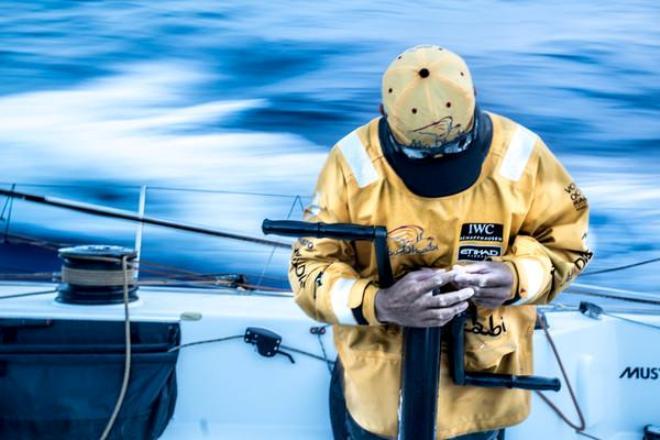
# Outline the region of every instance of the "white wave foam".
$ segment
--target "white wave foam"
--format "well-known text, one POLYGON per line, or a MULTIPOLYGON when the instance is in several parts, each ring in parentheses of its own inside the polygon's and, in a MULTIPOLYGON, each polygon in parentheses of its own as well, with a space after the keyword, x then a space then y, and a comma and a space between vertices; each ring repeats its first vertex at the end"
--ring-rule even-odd
POLYGON ((0 166, 4 180, 30 181, 104 179, 127 182, 164 182, 189 186, 209 186, 248 189, 282 187, 310 188, 324 155, 311 144, 300 137, 285 133, 200 131, 200 127, 265 104, 263 100, 210 101, 191 104, 190 90, 202 86, 208 76, 192 67, 168 63, 156 63, 130 67, 111 77, 92 81, 71 89, 25 93, 0 97, 0 139, 7 159, 0 166))

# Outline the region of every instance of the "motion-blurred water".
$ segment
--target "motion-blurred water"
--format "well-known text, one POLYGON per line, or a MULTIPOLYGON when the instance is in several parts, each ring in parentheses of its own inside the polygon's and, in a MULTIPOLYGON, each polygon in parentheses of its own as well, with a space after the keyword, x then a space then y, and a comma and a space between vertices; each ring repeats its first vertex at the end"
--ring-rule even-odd
MULTIPOLYGON (((392 58, 405 48, 420 43, 437 43, 464 55, 472 69, 482 107, 512 118, 540 134, 565 164, 590 199, 592 210, 592 244, 597 254, 591 270, 647 259, 660 253, 660 170, 660 7, 656 1, 546 1, 358 2, 343 0, 326 2, 98 1, 71 2, 61 0, 28 2, 0 1, 0 180, 5 188, 17 181, 19 189, 136 210, 140 185, 150 185, 146 214, 257 235, 262 217, 300 216, 300 205, 294 195, 308 196, 326 152, 338 138, 377 115, 380 76, 392 58), (282 196, 176 191, 162 188, 199 188, 275 194, 282 196)), ((146 227, 143 257, 202 272, 243 272, 258 280, 271 250, 146 227)), ((131 245, 136 226, 14 202, 9 231, 64 242, 96 241, 131 245)), ((52 254, 36 253, 33 248, 5 245, 0 260, 4 272, 56 267, 52 254)), ((658 267, 648 266, 589 280, 601 285, 657 291, 658 267)), ((269 284, 285 277, 287 252, 277 252, 265 275, 269 284)), ((9 205, 2 211, 5 228, 9 205)))

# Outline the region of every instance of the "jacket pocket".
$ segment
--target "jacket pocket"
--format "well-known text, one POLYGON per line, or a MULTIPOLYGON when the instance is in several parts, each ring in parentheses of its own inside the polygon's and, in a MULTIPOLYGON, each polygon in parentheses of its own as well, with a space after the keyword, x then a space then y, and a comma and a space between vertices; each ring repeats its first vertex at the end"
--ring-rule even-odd
POLYGON ((335 340, 346 348, 347 355, 353 356, 400 357, 402 344, 402 333, 400 327, 392 325, 383 325, 379 326, 334 326, 335 340))
POLYGON ((465 363, 467 371, 482 371, 515 374, 518 372, 508 371, 500 371, 503 359, 518 350, 521 342, 533 328, 533 318, 528 311, 521 308, 501 307, 493 310, 485 309, 477 309, 476 319, 468 319, 465 326, 464 340, 465 344, 465 363))

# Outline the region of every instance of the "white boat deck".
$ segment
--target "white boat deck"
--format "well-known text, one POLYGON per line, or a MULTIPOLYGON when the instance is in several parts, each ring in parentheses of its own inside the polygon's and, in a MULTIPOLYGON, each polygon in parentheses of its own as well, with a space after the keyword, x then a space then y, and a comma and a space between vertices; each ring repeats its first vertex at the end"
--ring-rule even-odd
MULTIPOLYGON (((239 340, 182 348, 177 366, 179 396, 174 416, 162 438, 169 439, 327 439, 331 438, 328 415, 327 394, 330 376, 324 362, 292 352, 296 364, 291 364, 284 355, 266 359, 258 355, 253 347, 239 340)), ((587 421, 586 432, 602 439, 639 439, 644 424, 660 424, 659 400, 660 380, 619 377, 626 368, 660 368, 660 350, 657 330, 606 316, 599 320, 590 319, 577 312, 546 309, 551 332, 560 351, 587 421)), ((282 344, 323 356, 318 336, 310 334, 310 328, 319 325, 305 316, 289 297, 263 295, 258 292, 239 293, 231 289, 206 290, 187 288, 140 287, 140 300, 130 305, 131 321, 181 321, 183 343, 242 334, 250 326, 263 327, 282 335, 282 344)), ((0 300, 0 318, 124 320, 123 305, 97 306, 60 305, 51 294, 0 300)), ((556 439, 583 438, 572 431, 538 398, 534 397, 532 414, 526 422, 507 431, 507 439, 556 439)), ((535 333, 535 375, 560 376, 559 368, 541 331, 535 333)), ((54 289, 54 284, 32 283, 2 283, 0 287, 0 297, 22 293, 54 289)), ((561 393, 547 393, 573 420, 577 418, 564 383, 561 393)), ((660 315, 635 313, 623 316, 660 326, 660 315)), ((335 357, 330 328, 321 338, 331 360, 335 357)))

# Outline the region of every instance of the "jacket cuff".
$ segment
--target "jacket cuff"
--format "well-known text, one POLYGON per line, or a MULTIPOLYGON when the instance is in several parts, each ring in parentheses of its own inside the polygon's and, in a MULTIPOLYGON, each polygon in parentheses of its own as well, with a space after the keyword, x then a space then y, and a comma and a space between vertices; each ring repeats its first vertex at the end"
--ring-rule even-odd
POLYGON ((512 290, 510 293, 510 297, 504 303, 504 305, 510 305, 515 303, 520 300, 519 287, 519 277, 517 269, 515 265, 510 261, 503 261, 503 263, 507 265, 510 269, 512 273, 513 279, 512 286, 512 290))
POLYGON ((354 318, 358 325, 380 325, 375 315, 375 298, 378 288, 374 285, 370 279, 358 279, 353 285, 351 289, 349 301, 354 318))
POLYGON ((549 270, 547 270, 541 259, 528 255, 523 256, 507 256, 501 257, 501 261, 513 266, 516 279, 516 289, 512 299, 506 302, 505 304, 514 306, 532 304, 538 303, 547 292, 551 281, 549 270))
POLYGON ((380 289, 372 283, 369 283, 365 289, 362 307, 363 313, 366 320, 368 324, 374 326, 383 324, 376 318, 375 301, 376 295, 380 289))

